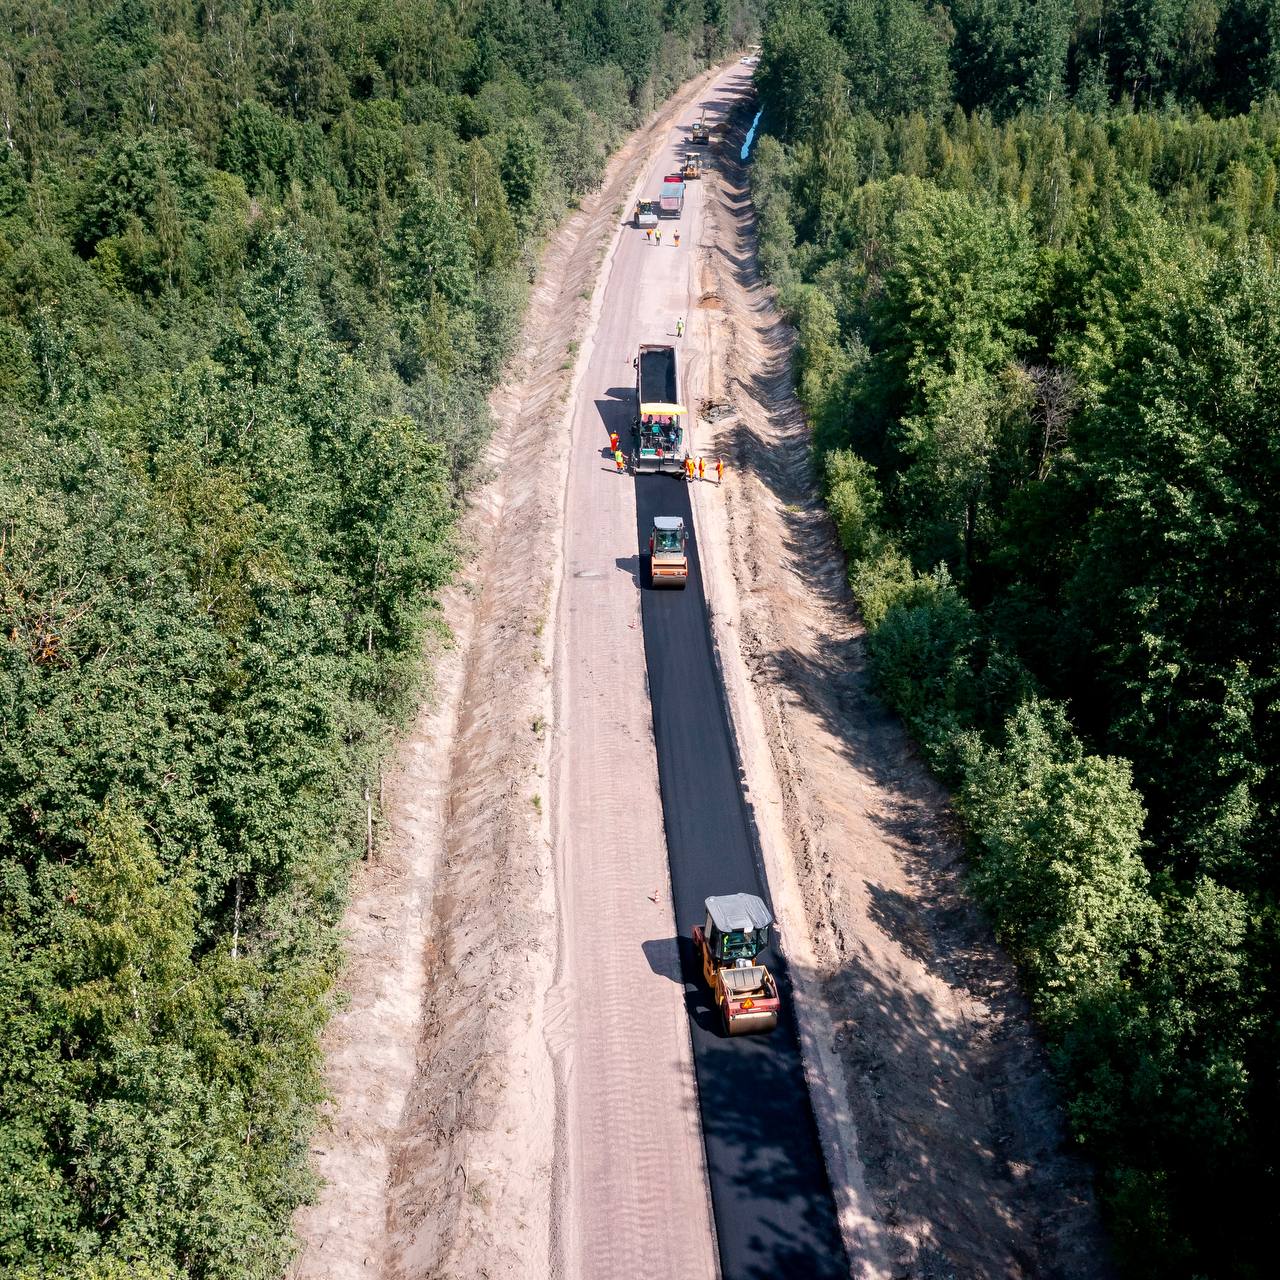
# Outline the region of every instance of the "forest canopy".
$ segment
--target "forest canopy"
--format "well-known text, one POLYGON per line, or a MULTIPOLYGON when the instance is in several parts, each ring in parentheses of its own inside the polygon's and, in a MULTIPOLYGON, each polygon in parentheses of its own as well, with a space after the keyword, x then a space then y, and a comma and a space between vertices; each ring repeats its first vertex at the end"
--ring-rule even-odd
POLYGON ((598 184, 609 149, 673 87, 744 39, 751 14, 734 0, 117 0, 5 0, 0 5, 0 1172, 0 1273, 99 1277, 278 1277, 290 1256, 292 1211, 311 1194, 307 1147, 322 1089, 317 1039, 331 1006, 347 877, 376 815, 378 763, 423 686, 422 643, 457 561, 454 518, 489 428, 485 398, 513 344, 541 238, 571 204, 598 184))
POLYGON ((1131 1276, 1258 1276, 1269 1270, 1280 1121, 1280 910, 1280 524, 1274 506, 1280 487, 1280 9, 1265 0, 1148 0, 1120 5, 1089 0, 833 0, 809 5, 780 0, 767 15, 759 77, 765 114, 753 172, 762 262, 799 334, 797 378, 879 686, 951 789, 970 844, 970 881, 1022 967, 1062 1085, 1071 1136, 1093 1157, 1122 1265, 1131 1276))

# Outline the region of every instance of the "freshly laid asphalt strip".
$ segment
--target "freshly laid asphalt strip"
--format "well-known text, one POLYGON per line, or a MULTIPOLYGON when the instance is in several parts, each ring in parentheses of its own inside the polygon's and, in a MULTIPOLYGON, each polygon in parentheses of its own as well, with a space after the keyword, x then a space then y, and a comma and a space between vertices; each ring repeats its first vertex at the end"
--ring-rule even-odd
MULTIPOLYGON (((850 1275, 801 1062, 789 981, 782 959, 772 948, 761 957, 778 980, 783 1009, 778 1028, 769 1035, 726 1037, 691 942, 691 927, 704 921, 706 896, 746 891, 771 900, 754 852, 713 656, 687 483, 669 476, 639 476, 635 482, 642 617, 666 833, 705 1144, 723 1280, 823 1280, 850 1275), (688 585, 683 591, 650 588, 645 554, 654 515, 681 515, 690 531, 688 585)), ((630 426, 631 404, 615 401, 608 408, 622 435, 630 426)))

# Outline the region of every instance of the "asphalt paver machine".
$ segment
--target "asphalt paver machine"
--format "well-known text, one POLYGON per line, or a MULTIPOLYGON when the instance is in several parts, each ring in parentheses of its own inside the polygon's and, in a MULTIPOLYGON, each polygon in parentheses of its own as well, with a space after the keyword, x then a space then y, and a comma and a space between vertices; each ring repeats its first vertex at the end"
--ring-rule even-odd
POLYGON ((706 898, 706 923, 693 929, 693 942, 701 958, 703 975, 713 995, 727 1035, 769 1032, 776 1028, 780 1010, 780 1000, 776 981, 765 965, 756 962, 769 943, 769 930, 774 920, 768 907, 757 895, 740 893, 706 898))
POLYGON ((684 476, 684 457, 687 452, 685 421, 688 411, 679 401, 679 382, 675 348, 668 344, 642 344, 634 363, 636 374, 637 411, 632 430, 633 439, 632 468, 636 474, 662 473, 684 476))

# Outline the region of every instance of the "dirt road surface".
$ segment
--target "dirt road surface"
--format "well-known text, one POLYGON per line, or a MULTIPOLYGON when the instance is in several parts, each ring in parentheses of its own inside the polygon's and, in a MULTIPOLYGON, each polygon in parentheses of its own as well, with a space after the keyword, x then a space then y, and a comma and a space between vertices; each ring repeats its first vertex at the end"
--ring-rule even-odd
MULTIPOLYGON (((618 476, 608 459, 611 430, 628 446, 635 405, 633 359, 641 343, 672 343, 685 366, 698 363, 697 347, 677 337, 677 320, 688 313, 705 197, 702 182, 689 182, 682 217, 661 223, 662 241, 628 229, 612 255, 600 313, 575 410, 558 669, 566 737, 557 825, 565 922, 564 973, 574 976, 561 1052, 567 1062, 571 1184, 579 1189, 563 1201, 579 1222, 572 1256, 591 1258, 590 1275, 631 1274, 657 1235, 682 1237, 673 1274, 692 1275, 687 1258, 704 1256, 710 1233, 698 1197, 705 1201, 686 1027, 691 1026, 722 1273, 733 1280, 790 1275, 818 1278, 849 1275, 789 1014, 771 1038, 727 1041, 707 1003, 686 943, 708 893, 762 891, 719 692, 693 552, 689 589, 660 596, 640 588, 641 552, 651 514, 691 514, 683 478, 618 476), (667 1062, 647 1047, 648 1023, 680 1025, 679 1096, 672 1097, 667 1062), (689 1144, 673 1147, 664 1112, 682 1102, 689 1144), (640 935, 631 901, 656 900, 640 935), (618 1068, 633 1058, 647 1063, 639 1075, 618 1068), (656 810, 655 754, 662 783, 661 810, 656 810), (675 913, 665 870, 669 855, 675 913)), ((700 100, 715 119, 750 96, 749 74, 736 66, 709 87, 700 100)), ((646 191, 654 191, 689 149, 687 128, 677 128, 647 173, 646 191)))

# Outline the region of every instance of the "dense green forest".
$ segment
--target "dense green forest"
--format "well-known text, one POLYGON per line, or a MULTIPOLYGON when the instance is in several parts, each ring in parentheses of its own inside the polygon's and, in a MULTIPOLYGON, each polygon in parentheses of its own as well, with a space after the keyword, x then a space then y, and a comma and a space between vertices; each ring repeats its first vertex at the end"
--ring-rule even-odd
POLYGON ((316 1039, 330 1008, 346 882, 376 811, 378 762, 422 686, 421 645, 456 559, 454 516, 488 426, 484 397, 512 346, 540 239, 578 195, 598 184, 609 148, 674 86, 746 37, 750 13, 728 0, 0 0, 0 1019, 0 1273, 114 1277, 276 1277, 289 1257, 291 1211, 310 1194, 307 1146, 322 1088, 316 1039))
POLYGON ((762 260, 799 332, 798 378, 879 684, 952 792, 970 844, 971 881, 1024 971, 1063 1086, 1071 1133, 1093 1157, 1120 1259, 1130 1276, 1253 1277, 1271 1273, 1280 1135, 1280 861, 1280 210, 1280 6, 1269 0, 829 0, 781 1, 768 14, 760 76, 766 130, 753 166, 762 260))

